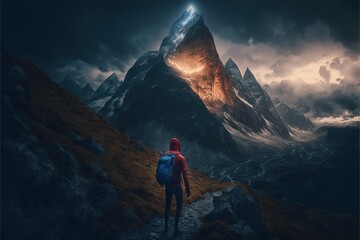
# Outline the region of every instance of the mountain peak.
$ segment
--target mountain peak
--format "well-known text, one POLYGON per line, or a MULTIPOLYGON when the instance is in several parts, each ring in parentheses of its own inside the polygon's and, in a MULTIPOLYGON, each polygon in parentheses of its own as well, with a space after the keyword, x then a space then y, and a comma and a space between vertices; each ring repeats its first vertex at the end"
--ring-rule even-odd
POLYGON ((174 22, 169 33, 163 40, 160 47, 160 52, 165 56, 174 51, 176 48, 186 36, 187 32, 194 24, 198 22, 203 23, 203 19, 201 15, 197 12, 195 10, 191 5, 181 16, 181 17, 174 22))
POLYGON ((253 74, 249 68, 247 67, 244 74, 244 79, 247 78, 255 78, 253 74))
POLYGON ((226 63, 225 66, 227 68, 235 68, 233 67, 238 68, 237 64, 235 63, 231 57, 230 57, 226 63))
POLYGON ((233 58, 229 58, 225 65, 225 70, 226 68, 228 72, 234 77, 240 80, 240 81, 242 80, 242 76, 240 71, 237 65, 232 59, 233 58))
POLYGON ((110 82, 111 81, 112 82, 119 81, 119 80, 115 73, 113 73, 107 78, 106 79, 104 82, 106 81, 110 82))
POLYGON ((230 56, 225 65, 236 65, 232 58, 230 56))

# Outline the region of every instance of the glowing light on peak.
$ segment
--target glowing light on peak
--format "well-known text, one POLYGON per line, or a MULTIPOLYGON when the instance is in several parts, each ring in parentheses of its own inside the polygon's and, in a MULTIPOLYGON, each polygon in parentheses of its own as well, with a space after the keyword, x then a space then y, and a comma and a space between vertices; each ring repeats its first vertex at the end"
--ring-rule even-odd
POLYGON ((203 70, 204 66, 200 66, 195 68, 191 68, 182 66, 179 64, 169 59, 168 58, 168 62, 174 67, 184 73, 189 75, 199 72, 203 70))
POLYGON ((196 12, 195 11, 195 7, 191 4, 190 4, 187 10, 188 11, 192 13, 196 12))

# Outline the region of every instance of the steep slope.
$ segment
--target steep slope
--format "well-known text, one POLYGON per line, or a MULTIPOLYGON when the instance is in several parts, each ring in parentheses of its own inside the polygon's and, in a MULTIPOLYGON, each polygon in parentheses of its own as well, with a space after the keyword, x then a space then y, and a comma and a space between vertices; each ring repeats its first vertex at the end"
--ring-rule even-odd
POLYGON ((254 98, 245 84, 241 73, 238 67, 234 61, 230 58, 229 58, 225 65, 225 69, 227 72, 229 76, 231 81, 233 81, 234 86, 235 85, 238 92, 239 96, 244 96, 244 99, 242 99, 247 105, 251 105, 255 103, 255 99, 254 98))
POLYGON ((178 77, 175 71, 165 64, 162 55, 157 52, 150 52, 143 55, 129 71, 125 78, 123 85, 120 87, 100 112, 102 114, 113 123, 128 134, 133 135, 139 138, 150 146, 161 151, 165 150, 169 139, 173 136, 179 137, 186 146, 183 150, 189 160, 188 164, 192 166, 201 166, 203 170, 216 161, 221 161, 221 158, 225 159, 224 154, 231 154, 236 152, 236 146, 229 134, 219 121, 210 113, 201 100, 191 89, 186 82, 182 78, 178 77))
POLYGON ((272 89, 267 83, 263 88, 269 94, 271 98, 274 103, 276 109, 279 113, 283 119, 290 127, 295 128, 302 130, 310 131, 314 129, 314 125, 311 121, 311 120, 305 117, 301 112, 285 103, 283 99, 281 99, 281 97, 276 95, 272 89))
POLYGON ((266 125, 267 125, 271 132, 284 138, 289 137, 289 134, 285 124, 279 114, 276 110, 273 104, 269 95, 263 90, 250 70, 247 68, 244 74, 243 79, 244 83, 249 90, 250 94, 254 97, 255 101, 255 105, 259 113, 261 113, 263 117, 266 121, 266 125))
POLYGON ((234 64, 231 60, 225 69, 219 58, 213 38, 201 15, 190 8, 173 24, 169 33, 162 42, 158 52, 149 52, 140 57, 127 74, 122 85, 100 111, 104 117, 127 133, 138 137, 150 146, 158 150, 164 149, 166 139, 175 135, 182 138, 189 147, 185 152, 197 163, 192 166, 207 165, 222 161, 224 154, 232 157, 236 149, 234 141, 243 146, 240 149, 247 149, 242 145, 249 133, 253 134, 266 132, 279 138, 289 138, 287 129, 275 111, 265 107, 272 107, 271 100, 266 97, 266 105, 258 105, 252 95, 233 70, 234 64), (242 134, 245 138, 238 139, 237 133, 242 134), (229 137, 228 130, 233 138, 229 137))
POLYGON ((232 122, 233 126, 237 125, 245 131, 249 131, 260 132, 266 129, 273 134, 285 138, 289 137, 286 127, 274 109, 269 109, 273 107, 271 101, 261 89, 256 80, 250 82, 258 84, 254 86, 246 81, 242 84, 242 80, 241 75, 235 63, 230 59, 225 68, 218 55, 212 35, 201 16, 197 13, 190 9, 182 15, 182 17, 174 23, 168 35, 163 41, 160 48, 160 52, 164 54, 164 58, 167 64, 178 71, 179 76, 187 80, 193 91, 198 94, 208 109, 222 121, 232 122), (257 93, 262 95, 266 100, 265 104, 262 102, 258 103, 252 98, 260 97, 257 93), (175 39, 173 42, 168 39, 175 39), (250 86, 254 88, 250 90, 250 86))
POLYGON ((97 112, 102 108, 103 108, 105 104, 111 97, 120 86, 122 83, 117 77, 114 72, 98 87, 93 95, 87 100, 86 99, 86 103, 93 111, 97 112))
MULTIPOLYGON (((1 174, 1 228, 1 238, 8 239, 111 239, 118 232, 141 224, 156 215, 161 216, 164 204, 163 189, 156 182, 154 175, 159 154, 143 145, 135 139, 128 138, 106 122, 61 88, 30 63, 19 61, 2 52, 1 111, 1 157, 2 161, 1 174)), ((227 184, 215 182, 196 171, 190 170, 190 177, 192 194, 188 201, 196 200, 206 191, 212 191, 222 188, 227 184)))

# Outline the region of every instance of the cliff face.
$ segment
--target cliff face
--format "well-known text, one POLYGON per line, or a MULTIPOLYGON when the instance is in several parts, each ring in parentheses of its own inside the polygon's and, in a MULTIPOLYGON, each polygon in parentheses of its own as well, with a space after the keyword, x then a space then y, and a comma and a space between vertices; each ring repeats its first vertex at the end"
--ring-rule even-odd
POLYGON ((168 65, 173 67, 178 70, 179 75, 188 81, 193 91, 198 94, 210 111, 220 116, 224 105, 231 103, 231 98, 228 97, 227 91, 229 87, 227 75, 216 50, 213 38, 209 30, 205 24, 201 16, 189 29, 186 35, 174 51, 166 55, 165 58, 168 65))
POLYGON ((169 34, 164 40, 160 48, 160 52, 164 54, 164 58, 166 63, 177 71, 179 76, 186 80, 193 90, 202 100, 211 113, 217 116, 219 120, 236 128, 240 132, 244 134, 248 131, 259 132, 267 130, 273 134, 284 138, 288 138, 289 134, 283 121, 274 108, 271 100, 262 89, 250 71, 246 71, 243 79, 237 65, 230 59, 224 66, 219 58, 212 35, 208 28, 205 24, 203 18, 197 13, 191 11, 179 18, 185 20, 179 20, 174 23, 169 34))
POLYGON ((213 114, 210 113, 199 96, 193 92, 191 88, 183 78, 179 77, 177 71, 166 64, 162 55, 158 52, 148 52, 141 57, 129 71, 125 78, 124 83, 107 103, 100 113, 104 115, 108 120, 128 134, 139 138, 153 148, 159 151, 163 151, 167 150, 169 141, 172 137, 177 136, 184 147, 183 152, 186 157, 191 160, 187 164, 205 169, 227 158, 225 155, 230 155, 237 152, 236 145, 230 135, 224 127, 213 114))

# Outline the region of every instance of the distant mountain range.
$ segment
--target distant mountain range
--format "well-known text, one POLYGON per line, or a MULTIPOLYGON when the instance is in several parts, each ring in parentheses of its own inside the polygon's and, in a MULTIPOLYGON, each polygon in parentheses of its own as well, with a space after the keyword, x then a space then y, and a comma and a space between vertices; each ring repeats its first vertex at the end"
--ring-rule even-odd
MULTIPOLYGON (((310 120, 293 108, 289 107, 286 103, 271 95, 269 88, 262 88, 248 67, 243 76, 235 62, 230 57, 224 66, 218 55, 212 34, 206 25, 202 16, 193 9, 188 9, 173 24, 167 36, 163 39, 159 51, 151 51, 142 55, 128 71, 123 82, 120 82, 114 74, 104 81, 97 90, 86 98, 80 98, 93 110, 100 113, 103 117, 129 135, 135 136, 151 147, 159 151, 167 150, 168 139, 174 136, 179 137, 186 147, 184 151, 192 160, 189 165, 198 166, 203 169, 216 163, 231 160, 236 154, 267 148, 278 147, 291 140, 295 129, 306 130, 312 130, 313 126, 310 120)), ((78 87, 72 82, 62 84, 71 92, 78 92, 78 87)), ((82 94, 76 93, 75 97, 82 94)))
POLYGON ((109 77, 102 82, 99 87, 95 91, 88 82, 84 87, 79 86, 81 85, 73 79, 68 77, 59 83, 59 85, 66 89, 68 92, 90 107, 93 111, 97 112, 104 107, 105 103, 109 100, 114 93, 120 86, 123 83, 117 77, 115 73, 112 73, 109 77))
POLYGON ((163 152, 167 147, 168 139, 173 136, 178 136, 186 145, 185 153, 195 160, 192 164, 208 165, 214 162, 220 162, 240 151, 252 151, 268 145, 272 146, 291 139, 289 132, 290 126, 286 119, 279 113, 267 92, 259 84, 250 69, 246 69, 244 76, 242 76, 236 63, 230 58, 224 66, 219 58, 212 35, 205 23, 202 16, 192 9, 188 9, 173 24, 168 35, 163 40, 159 50, 146 53, 140 57, 127 73, 123 83, 114 93, 99 112, 103 116, 109 121, 130 135, 134 135, 153 148, 163 152))
POLYGON ((311 120, 304 116, 300 110, 299 112, 299 107, 292 107, 285 103, 285 102, 281 97, 274 93, 273 89, 268 85, 264 85, 263 88, 271 97, 274 103, 276 109, 279 113, 281 116, 291 128, 293 128, 310 131, 314 130, 315 127, 311 120))

